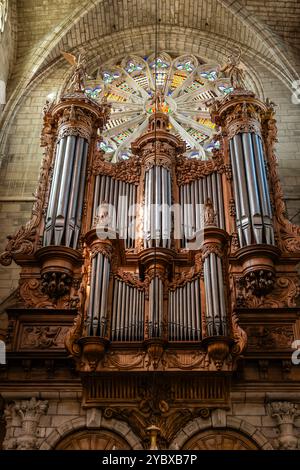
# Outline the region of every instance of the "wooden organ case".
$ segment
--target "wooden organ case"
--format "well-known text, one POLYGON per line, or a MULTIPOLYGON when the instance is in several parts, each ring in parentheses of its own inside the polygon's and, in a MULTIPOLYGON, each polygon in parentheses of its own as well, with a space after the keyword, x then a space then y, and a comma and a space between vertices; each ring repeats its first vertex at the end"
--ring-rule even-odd
POLYGON ((58 103, 48 104, 44 112, 42 143, 45 151, 31 220, 10 239, 1 259, 3 266, 14 260, 21 268, 18 300, 7 308, 8 328, 5 334, 9 364, 1 370, 3 387, 9 387, 21 376, 27 388, 47 385, 81 383, 83 391, 82 407, 101 407, 106 418, 117 417, 128 422, 144 441, 149 426, 158 429, 161 446, 166 447, 183 425, 196 416, 208 417, 212 408, 229 408, 231 387, 240 381, 260 381, 253 365, 265 360, 273 374, 290 359, 292 342, 297 335, 297 265, 300 255, 300 230, 286 220, 274 152, 276 125, 273 107, 257 99, 252 92, 237 89, 211 105, 211 117, 220 128, 218 136, 220 146, 209 160, 188 159, 184 156, 185 144, 169 131, 168 117, 159 108, 150 116, 148 130, 132 144, 133 157, 114 163, 107 162, 97 145, 101 130, 109 118, 109 106, 106 102, 98 103, 79 90, 63 94, 58 103))

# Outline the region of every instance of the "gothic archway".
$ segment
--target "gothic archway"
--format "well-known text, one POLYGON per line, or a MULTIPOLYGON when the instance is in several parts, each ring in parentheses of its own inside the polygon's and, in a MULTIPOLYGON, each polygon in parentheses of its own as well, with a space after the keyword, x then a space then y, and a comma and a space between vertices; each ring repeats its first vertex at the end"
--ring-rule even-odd
POLYGON ((69 435, 64 438, 56 445, 55 450, 130 450, 131 448, 127 441, 121 437, 117 434, 106 430, 85 430, 76 432, 69 435))
POLYGON ((208 430, 204 432, 197 434, 187 441, 183 447, 183 450, 258 450, 258 446, 251 440, 247 437, 240 433, 232 430, 217 429, 215 430, 208 430))

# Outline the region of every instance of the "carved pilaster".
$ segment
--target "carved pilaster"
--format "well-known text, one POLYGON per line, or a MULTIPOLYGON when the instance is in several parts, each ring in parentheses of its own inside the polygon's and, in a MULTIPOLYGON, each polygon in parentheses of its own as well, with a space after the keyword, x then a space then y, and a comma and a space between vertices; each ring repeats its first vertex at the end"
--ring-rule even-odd
POLYGON ((5 415, 7 426, 6 437, 4 443, 4 449, 31 450, 36 449, 38 440, 37 429, 41 416, 47 412, 49 402, 41 400, 36 400, 36 398, 32 398, 29 400, 25 400, 7 405, 4 413, 5 415), (13 436, 13 420, 18 416, 21 428, 17 437, 13 436))
POLYGON ((294 425, 294 421, 296 417, 300 414, 300 410, 296 404, 286 401, 278 401, 272 402, 268 405, 268 411, 271 417, 274 418, 279 429, 280 435, 276 442, 278 448, 284 450, 292 450, 297 449, 299 445, 298 441, 299 441, 295 433, 294 425))

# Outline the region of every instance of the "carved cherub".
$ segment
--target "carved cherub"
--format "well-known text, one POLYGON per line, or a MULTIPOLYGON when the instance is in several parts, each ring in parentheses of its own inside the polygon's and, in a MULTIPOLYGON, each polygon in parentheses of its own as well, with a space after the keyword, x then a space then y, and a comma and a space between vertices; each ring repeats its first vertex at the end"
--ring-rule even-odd
POLYGON ((62 54, 67 61, 73 66, 72 74, 68 82, 66 87, 66 91, 75 92, 82 91, 85 85, 85 80, 87 75, 86 70, 86 61, 82 54, 79 55, 77 59, 75 55, 66 52, 62 52, 62 54))
POLYGON ((227 61, 220 69, 220 72, 223 73, 224 77, 230 79, 231 86, 235 89, 240 89, 244 87, 243 78, 244 80, 244 71, 240 63, 241 55, 241 51, 239 51, 238 54, 232 54, 228 56, 227 61))

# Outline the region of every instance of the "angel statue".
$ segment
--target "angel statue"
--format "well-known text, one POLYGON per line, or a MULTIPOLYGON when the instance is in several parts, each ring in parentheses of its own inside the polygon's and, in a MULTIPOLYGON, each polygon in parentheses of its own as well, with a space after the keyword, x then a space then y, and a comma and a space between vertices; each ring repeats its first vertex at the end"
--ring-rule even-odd
POLYGON ((230 79, 231 86, 235 89, 240 89, 244 87, 243 78, 244 80, 244 70, 241 65, 240 61, 241 57, 241 51, 239 51, 238 54, 233 54, 227 57, 227 62, 220 68, 220 72, 222 72, 225 77, 230 79))
POLYGON ((62 54, 67 61, 73 66, 72 74, 66 86, 65 91, 75 92, 79 92, 83 90, 85 86, 86 70, 86 60, 80 53, 77 59, 75 55, 66 52, 62 52, 62 54))

